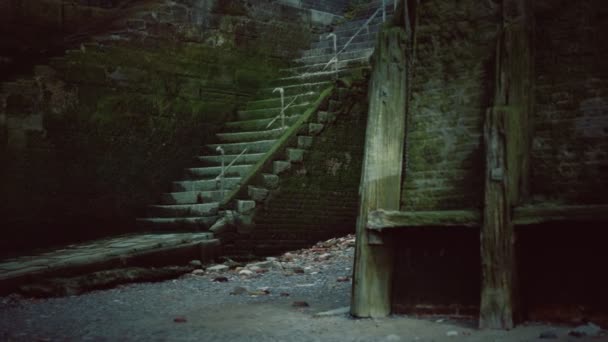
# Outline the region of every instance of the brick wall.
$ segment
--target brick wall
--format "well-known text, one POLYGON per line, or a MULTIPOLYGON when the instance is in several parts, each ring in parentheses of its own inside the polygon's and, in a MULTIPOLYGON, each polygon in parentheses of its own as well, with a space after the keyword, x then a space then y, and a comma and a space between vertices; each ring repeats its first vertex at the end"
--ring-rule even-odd
POLYGON ((578 204, 591 203, 607 203, 608 182, 608 109, 608 46, 604 41, 608 30, 608 3, 600 0, 585 0, 576 2, 561 2, 561 6, 550 6, 546 9, 541 1, 537 6, 535 40, 536 94, 531 169, 531 189, 534 200, 547 200, 578 204))
POLYGON ((421 3, 415 63, 413 71, 412 96, 407 126, 405 169, 402 200, 402 210, 431 210, 469 208, 480 206, 482 190, 482 119, 488 104, 494 77, 487 70, 492 70, 496 31, 496 9, 489 7, 490 2, 480 2, 471 0, 454 2, 450 1, 429 0, 421 3))

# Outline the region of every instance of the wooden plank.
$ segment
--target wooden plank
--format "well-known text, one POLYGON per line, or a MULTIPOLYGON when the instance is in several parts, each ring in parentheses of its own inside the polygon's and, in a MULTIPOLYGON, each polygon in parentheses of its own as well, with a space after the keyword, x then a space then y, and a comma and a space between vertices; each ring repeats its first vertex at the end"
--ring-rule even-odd
POLYGON ((381 317, 389 315, 391 311, 391 293, 393 265, 393 251, 387 238, 366 230, 368 213, 379 208, 398 210, 400 206, 403 154, 405 133, 406 87, 406 34, 403 28, 393 27, 382 30, 379 34, 378 41, 372 63, 373 67, 369 88, 370 103, 360 190, 360 207, 357 225, 357 237, 351 307, 351 315, 358 317, 381 317))
POLYGON ((369 213, 367 225, 368 230, 373 230, 383 232, 406 227, 452 227, 456 226, 463 227, 479 227, 481 223, 481 212, 478 210, 459 210, 437 211, 413 211, 407 212, 379 209, 369 213))
POLYGON ((483 220, 480 235, 482 281, 479 328, 508 329, 513 327, 519 312, 518 286, 514 244, 515 238, 511 212, 512 207, 524 201, 528 193, 530 137, 530 122, 532 103, 533 58, 531 33, 532 29, 532 19, 531 2, 524 0, 503 0, 501 9, 503 21, 497 44, 496 59, 496 78, 493 108, 488 109, 484 126, 484 139, 486 154, 486 169, 483 220))
POLYGON ((506 145, 504 131, 504 123, 507 112, 496 108, 488 110, 484 127, 484 141, 486 149, 486 170, 483 221, 480 238, 482 283, 479 328, 508 329, 513 328, 514 288, 514 265, 513 227, 510 216, 510 200, 507 187, 506 164, 506 145))

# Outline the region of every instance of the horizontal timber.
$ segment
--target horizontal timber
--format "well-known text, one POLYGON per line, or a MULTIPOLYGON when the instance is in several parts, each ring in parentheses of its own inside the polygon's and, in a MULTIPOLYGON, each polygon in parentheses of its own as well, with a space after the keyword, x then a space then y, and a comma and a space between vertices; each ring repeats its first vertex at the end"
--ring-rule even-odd
MULTIPOLYGON (((473 209, 465 210, 425 211, 390 211, 381 209, 370 212, 367 223, 367 230, 382 231, 403 228, 430 227, 479 227, 482 220, 481 211, 473 209)), ((513 221, 516 226, 522 226, 561 221, 608 221, 608 205, 568 205, 540 204, 515 207, 513 214, 513 221)))

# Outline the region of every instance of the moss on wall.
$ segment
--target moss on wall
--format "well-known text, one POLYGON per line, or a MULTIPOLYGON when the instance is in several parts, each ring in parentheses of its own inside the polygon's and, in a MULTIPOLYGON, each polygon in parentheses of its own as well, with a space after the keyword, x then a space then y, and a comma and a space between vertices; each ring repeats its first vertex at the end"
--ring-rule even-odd
MULTIPOLYGON (((217 17, 220 28, 201 29, 197 22, 185 23, 191 9, 180 5, 187 15, 178 15, 176 10, 169 9, 173 22, 158 23, 152 16, 147 19, 155 22, 140 25, 137 30, 129 29, 99 42, 81 45, 50 61, 50 66, 37 67, 35 77, 4 84, 0 98, 0 140, 1 180, 0 213, 5 230, 2 248, 6 251, 25 246, 47 245, 53 242, 135 230, 134 219, 141 214, 145 206, 156 201, 158 194, 169 190, 170 180, 177 180, 203 144, 214 139, 214 134, 232 115, 238 106, 278 74, 278 70, 288 64, 284 56, 294 55, 294 51, 282 52, 278 42, 307 35, 308 26, 304 23, 261 22, 245 17, 236 18, 232 7, 215 7, 211 17, 217 17), (244 47, 236 43, 237 28, 245 25, 262 33, 244 47), (268 37, 272 26, 277 27, 274 38, 268 37), (272 43, 254 44, 269 39, 272 43)), ((302 38, 292 49, 308 41, 302 38)))

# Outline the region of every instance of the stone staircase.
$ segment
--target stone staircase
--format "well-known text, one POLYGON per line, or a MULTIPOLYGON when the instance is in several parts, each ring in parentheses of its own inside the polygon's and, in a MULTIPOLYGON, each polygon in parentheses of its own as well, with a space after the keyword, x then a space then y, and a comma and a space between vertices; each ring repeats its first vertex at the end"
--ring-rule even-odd
MULTIPOLYGON (((226 123, 222 131, 216 134, 216 142, 202 147, 200 155, 195 157, 192 167, 185 170, 183 179, 173 182, 169 192, 161 195, 159 204, 150 206, 146 217, 138 219, 138 227, 148 231, 207 231, 221 218, 235 211, 249 222, 256 206, 261 204, 280 183, 280 175, 291 167, 292 163, 301 163, 307 148, 311 145, 315 135, 320 133, 326 123, 334 119, 329 112, 318 112, 302 123, 303 115, 317 110, 320 103, 329 95, 335 79, 369 69, 369 59, 373 52, 377 33, 383 24, 381 12, 369 23, 368 27, 360 30, 374 12, 381 6, 381 2, 373 2, 361 11, 362 16, 335 26, 333 33, 337 36, 337 50, 341 52, 337 68, 330 61, 334 56, 333 40, 325 33, 287 69, 281 70, 282 77, 274 81, 238 110, 233 121, 226 123), (285 127, 281 127, 281 100, 276 88, 282 88, 284 92, 285 116, 285 127), (286 136, 294 125, 298 125, 295 142, 285 146, 286 136), (227 167, 222 178, 222 163, 227 167), (345 47, 358 30, 358 35, 345 47)), ((392 4, 387 8, 387 14, 392 15, 392 4)))

